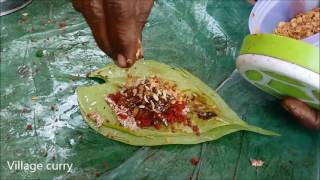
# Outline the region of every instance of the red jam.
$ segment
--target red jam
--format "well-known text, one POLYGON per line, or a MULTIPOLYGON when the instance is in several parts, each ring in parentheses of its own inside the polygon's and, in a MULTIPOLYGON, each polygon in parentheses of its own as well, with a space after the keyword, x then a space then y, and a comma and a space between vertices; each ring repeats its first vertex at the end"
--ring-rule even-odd
MULTIPOLYGON (((133 86, 126 86, 122 91, 107 95, 107 102, 115 104, 113 105, 119 108, 113 108, 113 110, 121 108, 116 113, 119 120, 125 120, 133 118, 137 126, 141 128, 150 127, 157 129, 161 129, 161 127, 166 127, 173 124, 182 124, 191 128, 196 135, 200 135, 199 127, 193 124, 187 114, 189 110, 188 103, 189 102, 188 98, 176 90, 176 85, 168 82, 161 82, 161 80, 155 77, 145 80, 133 86)), ((197 114, 203 119, 208 119, 215 115, 210 112, 197 114)))
MULTIPOLYGON (((187 112, 183 112, 187 107, 187 102, 183 101, 184 102, 179 102, 174 104, 170 104, 162 113, 159 113, 155 111, 153 111, 147 108, 139 108, 139 112, 135 115, 135 120, 138 126, 142 128, 149 127, 153 127, 156 129, 161 129, 161 126, 167 126, 171 124, 177 123, 181 123, 185 125, 190 127, 194 132, 197 135, 199 135, 199 130, 198 126, 194 125, 192 125, 190 120, 187 116, 187 112), (165 123, 163 119, 165 119, 165 123)), ((141 105, 140 103, 141 102, 136 100, 136 104, 134 104, 134 98, 129 98, 119 92, 114 94, 110 94, 108 97, 112 100, 119 106, 123 106, 129 109, 132 114, 134 110, 130 107, 137 107, 141 105)), ((118 117, 124 120, 128 117, 128 115, 121 113, 117 115, 119 116, 118 117)))

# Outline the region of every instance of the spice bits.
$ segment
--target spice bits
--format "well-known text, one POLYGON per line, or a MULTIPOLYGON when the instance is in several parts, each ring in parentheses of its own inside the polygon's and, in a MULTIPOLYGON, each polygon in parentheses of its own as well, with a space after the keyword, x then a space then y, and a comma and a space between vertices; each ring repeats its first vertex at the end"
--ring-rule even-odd
POLYGON ((109 104, 117 116, 118 119, 122 125, 131 129, 137 129, 134 127, 147 127, 152 126, 158 130, 161 126, 167 126, 175 120, 188 121, 187 115, 188 109, 185 100, 181 94, 177 92, 176 85, 172 82, 166 81, 162 81, 157 77, 149 77, 145 79, 136 79, 131 76, 129 76, 127 81, 123 89, 115 94, 111 94, 106 96, 106 100, 109 104), (131 120, 130 125, 133 127, 128 126, 127 120, 131 120), (172 113, 176 113, 175 117, 171 117, 172 113), (179 109, 177 109, 173 112, 173 109, 179 107, 179 109), (134 118, 134 124, 132 124, 133 120, 134 118))
MULTIPOLYGON (((191 102, 189 97, 178 90, 175 83, 171 81, 166 81, 154 76, 148 77, 144 79, 137 79, 129 76, 125 85, 122 90, 113 94, 106 95, 105 99, 108 103, 116 115, 119 121, 123 126, 136 131, 137 128, 152 127, 159 129, 162 127, 167 127, 173 124, 181 124, 191 128, 195 134, 199 134, 199 128, 191 123, 190 118, 188 118, 188 113, 190 112, 189 105, 192 109, 194 107, 188 104, 191 102)), ((211 113, 203 115, 205 120, 206 120, 215 115, 211 113)))
POLYGON ((320 32, 320 8, 316 8, 311 11, 305 13, 301 13, 297 15, 292 19, 288 22, 280 22, 277 27, 273 32, 273 34, 275 34, 292 38, 299 40, 306 38, 320 32))

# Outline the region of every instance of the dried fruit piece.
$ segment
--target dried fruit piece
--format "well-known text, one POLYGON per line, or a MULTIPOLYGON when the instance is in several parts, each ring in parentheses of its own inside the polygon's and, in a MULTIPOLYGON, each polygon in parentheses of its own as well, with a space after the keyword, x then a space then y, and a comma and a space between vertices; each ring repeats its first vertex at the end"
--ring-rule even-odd
POLYGON ((210 119, 215 116, 218 116, 213 112, 209 112, 211 111, 207 112, 198 112, 197 114, 200 119, 206 120, 210 119))

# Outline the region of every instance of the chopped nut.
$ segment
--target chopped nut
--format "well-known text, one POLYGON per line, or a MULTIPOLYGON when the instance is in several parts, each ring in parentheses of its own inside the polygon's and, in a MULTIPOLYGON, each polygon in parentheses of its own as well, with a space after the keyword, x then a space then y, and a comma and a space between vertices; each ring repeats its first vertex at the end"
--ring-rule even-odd
POLYGON ((139 112, 139 108, 134 108, 134 109, 132 114, 135 118, 139 112))
POLYGON ((167 125, 168 127, 168 123, 166 119, 162 119, 162 120, 166 127, 167 125))
POLYGON ((139 94, 141 94, 142 96, 144 89, 142 85, 139 85, 138 89, 139 87, 139 94))
POLYGON ((164 100, 167 100, 167 93, 165 89, 163 92, 162 98, 163 97, 164 100))
POLYGON ((278 27, 282 27, 287 24, 284 22, 280 22, 278 25, 278 27))
POLYGON ((147 86, 145 86, 146 90, 150 91, 151 89, 147 86))
POLYGON ((157 95, 155 94, 153 94, 153 99, 157 101, 159 101, 159 99, 157 95))
POLYGON ((144 95, 144 101, 148 103, 149 103, 149 102, 146 95, 144 95))
POLYGON ((303 13, 301 13, 297 15, 288 22, 279 22, 277 28, 272 32, 275 34, 285 36, 296 39, 300 40, 308 37, 320 32, 320 8, 316 8, 311 11, 303 13))
POLYGON ((153 101, 150 101, 150 103, 153 111, 154 109, 155 111, 155 106, 153 101))
POLYGON ((137 89, 133 89, 132 92, 133 92, 133 96, 136 96, 137 92, 137 89))
POLYGON ((139 105, 139 109, 140 108, 142 109, 146 107, 143 105, 139 105))

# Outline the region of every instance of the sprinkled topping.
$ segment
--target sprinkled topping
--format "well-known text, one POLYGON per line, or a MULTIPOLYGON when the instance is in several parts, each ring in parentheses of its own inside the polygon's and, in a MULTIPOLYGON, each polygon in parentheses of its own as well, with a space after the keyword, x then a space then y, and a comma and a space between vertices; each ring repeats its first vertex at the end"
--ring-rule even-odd
MULTIPOLYGON (((128 76, 127 81, 123 88, 120 91, 113 94, 106 95, 105 99, 108 103, 116 115, 121 125, 132 130, 135 130, 139 128, 149 127, 153 127, 156 129, 161 129, 161 127, 166 127, 175 124, 181 124, 190 127, 198 136, 201 132, 197 126, 192 124, 188 114, 191 110, 188 104, 193 102, 190 97, 177 90, 175 82, 163 80, 155 76, 151 76, 144 79, 138 79, 132 76, 128 76)), ((217 115, 213 112, 206 111, 204 115, 202 114, 206 120, 217 115)), ((202 102, 201 105, 205 106, 206 104, 202 102)), ((198 109, 193 107, 192 109, 198 109)))
POLYGON ((136 130, 137 129, 137 125, 135 121, 134 117, 129 116, 128 111, 129 113, 129 109, 123 106, 118 106, 111 98, 107 96, 105 99, 109 104, 113 110, 115 112, 119 122, 121 123, 121 125, 127 128, 132 130, 136 130))
POLYGON ((103 117, 102 119, 100 115, 94 112, 89 112, 88 114, 87 112, 87 117, 90 119, 94 120, 96 122, 96 126, 97 128, 102 126, 103 122, 104 124, 104 120, 103 117))

